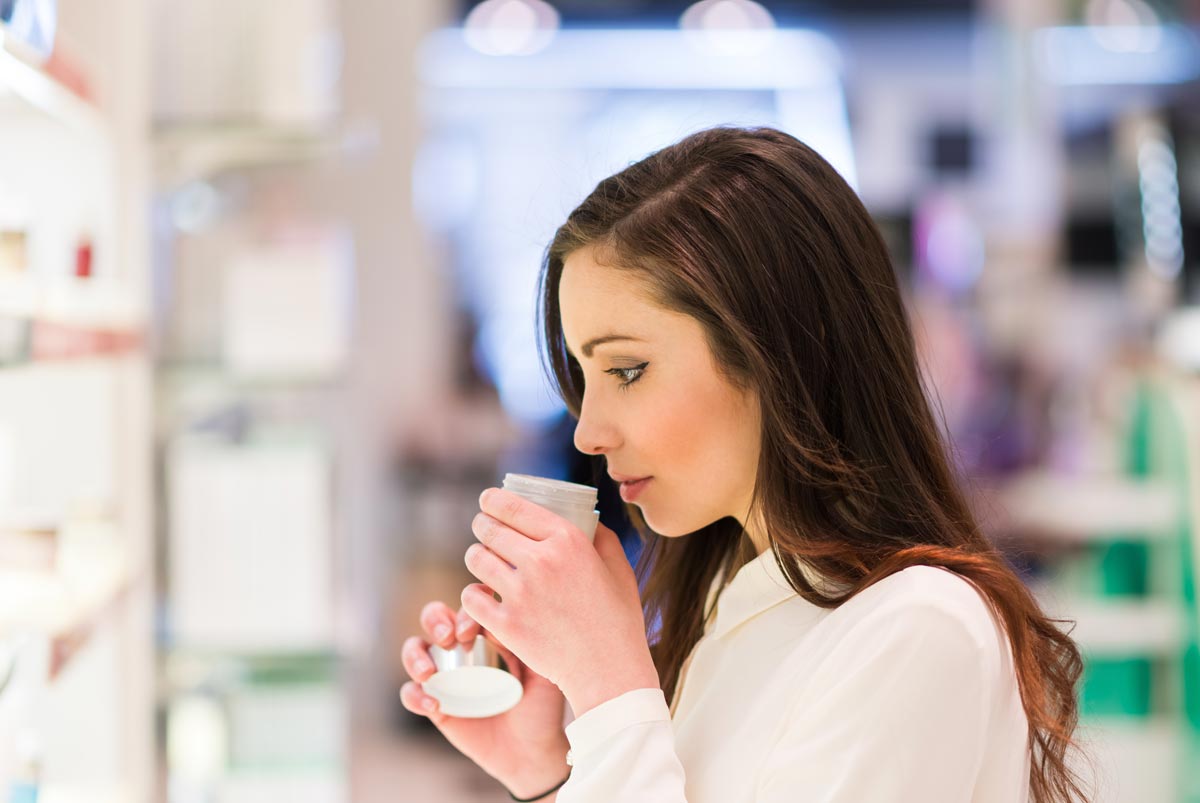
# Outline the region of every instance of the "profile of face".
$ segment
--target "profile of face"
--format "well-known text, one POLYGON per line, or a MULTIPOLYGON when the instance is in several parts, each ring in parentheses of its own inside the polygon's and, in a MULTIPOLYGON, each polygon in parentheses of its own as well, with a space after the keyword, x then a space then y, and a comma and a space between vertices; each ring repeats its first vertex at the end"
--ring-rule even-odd
POLYGON ((597 263, 592 247, 574 250, 565 260, 559 287, 559 310, 567 348, 581 367, 586 388, 573 441, 581 452, 604 455, 610 475, 635 478, 650 477, 633 498, 650 528, 664 536, 682 536, 729 515, 745 524, 761 449, 760 412, 756 393, 739 390, 720 373, 700 322, 690 316, 666 309, 654 301, 645 284, 628 271, 597 263))

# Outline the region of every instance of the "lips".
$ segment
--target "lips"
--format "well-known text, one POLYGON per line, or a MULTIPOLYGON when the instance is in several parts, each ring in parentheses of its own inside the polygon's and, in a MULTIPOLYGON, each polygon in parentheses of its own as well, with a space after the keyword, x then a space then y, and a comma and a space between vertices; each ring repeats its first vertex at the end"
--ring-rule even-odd
POLYGON ((623 500, 627 503, 632 503, 638 498, 652 479, 652 477, 647 477, 636 480, 620 482, 620 494, 623 500))

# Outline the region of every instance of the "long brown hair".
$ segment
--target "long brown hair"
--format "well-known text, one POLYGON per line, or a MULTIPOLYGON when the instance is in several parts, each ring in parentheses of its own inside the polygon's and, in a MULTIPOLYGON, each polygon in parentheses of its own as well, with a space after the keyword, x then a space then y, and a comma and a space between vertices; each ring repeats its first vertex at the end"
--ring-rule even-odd
MULTIPOLYGON (((584 385, 581 369, 566 349, 557 301, 565 257, 586 245, 594 248, 598 261, 640 276, 663 307, 693 316, 702 324, 716 363, 735 386, 757 390, 762 412, 762 445, 752 505, 769 536, 775 559, 797 593, 813 604, 833 609, 882 578, 916 564, 945 567, 970 581, 997 612, 1011 644, 1020 692, 1029 724, 1033 803, 1067 803, 1088 798, 1066 759, 1078 718, 1076 688, 1083 665, 1076 645, 1042 611, 1030 591, 983 535, 957 482, 930 407, 898 281, 881 236, 859 198, 831 166, 804 143, 775 129, 719 127, 691 135, 602 180, 559 229, 547 250, 538 286, 545 356, 567 409, 578 418, 584 385), (801 562, 846 591, 831 596, 806 582, 801 562)), ((646 545, 638 564, 647 624, 662 621, 652 652, 668 700, 673 699, 680 667, 703 632, 702 597, 722 568, 728 577, 755 554, 739 521, 726 517, 682 538, 663 538, 650 531, 635 506, 626 507, 646 545)))

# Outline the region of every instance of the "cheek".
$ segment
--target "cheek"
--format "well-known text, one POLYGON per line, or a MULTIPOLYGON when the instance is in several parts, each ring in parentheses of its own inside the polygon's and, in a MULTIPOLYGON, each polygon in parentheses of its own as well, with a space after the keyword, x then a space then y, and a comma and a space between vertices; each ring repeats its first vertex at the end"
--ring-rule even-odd
POLYGON ((656 472, 656 481, 640 504, 648 525, 662 535, 678 535, 692 532, 733 512, 740 498, 742 481, 753 482, 753 464, 747 474, 746 410, 727 392, 713 392, 712 386, 693 386, 672 397, 669 403, 656 405, 653 411, 641 418, 640 450, 648 467, 656 472))

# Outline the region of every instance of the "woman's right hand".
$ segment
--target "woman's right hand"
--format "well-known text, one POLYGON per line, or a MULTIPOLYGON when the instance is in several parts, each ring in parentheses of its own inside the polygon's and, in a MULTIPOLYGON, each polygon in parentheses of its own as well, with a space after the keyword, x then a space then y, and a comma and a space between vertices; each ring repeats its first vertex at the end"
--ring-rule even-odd
POLYGON ((531 669, 460 609, 457 613, 444 603, 434 601, 424 606, 419 618, 426 637, 412 636, 404 642, 402 649, 403 666, 413 680, 404 684, 400 691, 401 703, 411 712, 428 717, 451 744, 519 797, 527 797, 550 788, 564 778, 569 770, 565 758, 568 746, 563 726, 564 696, 557 686, 531 669), (480 719, 449 716, 439 710, 437 701, 423 690, 422 686, 436 670, 428 650, 431 643, 449 649, 459 643, 472 643, 480 633, 498 649, 510 671, 523 684, 523 696, 515 707, 499 715, 480 719))

